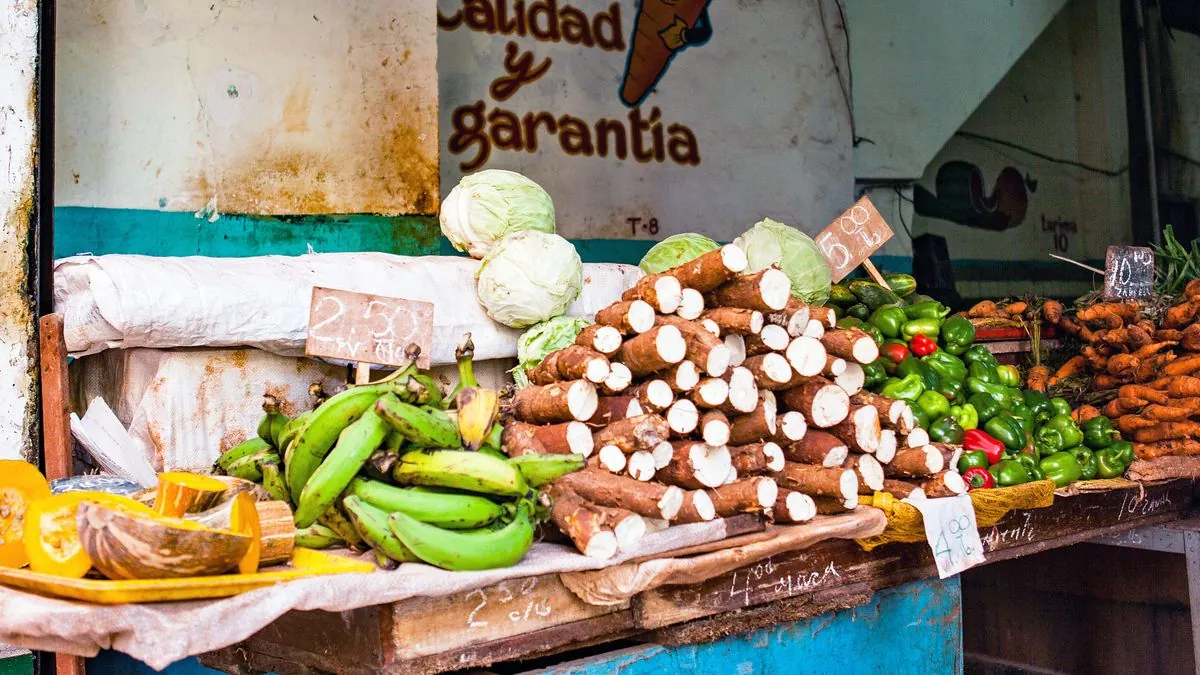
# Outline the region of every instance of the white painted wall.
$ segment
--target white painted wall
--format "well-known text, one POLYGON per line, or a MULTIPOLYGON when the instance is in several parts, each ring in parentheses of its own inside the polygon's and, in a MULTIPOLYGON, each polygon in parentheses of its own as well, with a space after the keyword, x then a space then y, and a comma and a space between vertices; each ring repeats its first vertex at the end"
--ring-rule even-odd
MULTIPOLYGON (((1166 79, 1174 94, 1166 112, 1170 121, 1170 137, 1159 142, 1169 142, 1172 150, 1193 160, 1200 161, 1200 36, 1174 30, 1165 40, 1167 61, 1170 67, 1170 74, 1166 79)), ((1200 165, 1177 156, 1173 157, 1161 152, 1158 161, 1162 169, 1160 191, 1173 197, 1191 198, 1200 201, 1200 165)))

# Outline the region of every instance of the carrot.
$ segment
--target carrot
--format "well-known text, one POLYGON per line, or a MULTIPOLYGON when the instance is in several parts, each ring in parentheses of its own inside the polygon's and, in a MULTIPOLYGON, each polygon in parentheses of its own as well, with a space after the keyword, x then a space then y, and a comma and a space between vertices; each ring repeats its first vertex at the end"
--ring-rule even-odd
POLYGON ((1141 413, 1145 418, 1160 421, 1180 421, 1185 420, 1192 416, 1195 412, 1192 408, 1161 405, 1148 405, 1141 413))
POLYGON ((1142 399, 1151 403, 1162 405, 1166 405, 1168 400, 1168 395, 1164 392, 1142 385, 1125 385, 1120 388, 1117 395, 1124 398, 1142 399))
POLYGON ((1156 426, 1157 422, 1153 420, 1146 419, 1138 415, 1125 415, 1116 419, 1115 424, 1116 428, 1123 434, 1127 436, 1132 436, 1136 431, 1156 426))
POLYGON ((1099 342, 1100 337, 1098 334, 1086 326, 1081 325, 1078 332, 1079 337, 1086 342, 1091 343, 1099 342))
POLYGON ((1062 319, 1064 308, 1062 303, 1054 300, 1047 300, 1043 303, 1042 310, 1042 314, 1046 321, 1052 324, 1058 324, 1062 319))
POLYGON ((1126 327, 1127 340, 1126 344, 1132 350, 1137 350, 1152 344, 1154 341, 1150 333, 1140 326, 1136 325, 1126 327))
POLYGON ((1148 334, 1152 335, 1156 330, 1156 326, 1154 322, 1148 319, 1143 318, 1142 320, 1138 321, 1135 325, 1140 328, 1148 334))
POLYGON ((1139 359, 1129 354, 1118 354, 1113 356, 1108 360, 1107 367, 1108 373, 1115 376, 1123 376, 1132 375, 1141 363, 1139 359))
POLYGON ((1071 335, 1080 335, 1082 328, 1079 322, 1073 318, 1065 315, 1058 324, 1065 332, 1071 335))
POLYGON ((1028 389, 1041 392, 1045 392, 1050 373, 1049 368, 1043 365, 1038 365, 1031 368, 1027 376, 1026 385, 1028 389))
POLYGON ((1191 323, 1200 309, 1200 297, 1193 297, 1183 304, 1172 307, 1167 310, 1164 317, 1163 324, 1165 328, 1173 328, 1180 329, 1191 323))
POLYGON ((1160 377, 1148 382, 1144 385, 1154 389, 1162 391, 1167 391, 1171 382, 1178 378, 1166 377, 1160 377))
POLYGON ((1134 443, 1134 454, 1141 459, 1151 459, 1164 456, 1187 456, 1200 454, 1200 441, 1184 439, 1168 440, 1156 443, 1134 443))
POLYGON ((1164 369, 1178 358, 1173 352, 1165 352, 1145 359, 1139 367, 1135 375, 1135 379, 1139 382, 1148 382, 1164 375, 1164 369))
POLYGON ((1081 424, 1089 420, 1101 415, 1100 410, 1094 406, 1090 405, 1083 405, 1071 412, 1072 419, 1077 423, 1081 424))
POLYGON ((1176 341, 1163 341, 1149 344, 1139 348, 1132 354, 1139 359, 1145 359, 1156 354, 1162 350, 1177 345, 1176 341))
POLYGON ((1160 341, 1176 343, 1183 339, 1183 331, 1176 329, 1159 329, 1154 332, 1154 338, 1160 341))
POLYGON ((1179 439, 1188 439, 1200 436, 1200 423, 1187 421, 1179 422, 1162 422, 1152 427, 1138 430, 1134 432, 1134 441, 1140 443, 1154 443, 1160 441, 1179 439))
POLYGON ((1183 376, 1172 379, 1168 385, 1167 390, 1169 395, 1174 398, 1182 398, 1187 397, 1200 396, 1200 378, 1187 376, 1183 376))
POLYGON ((1194 279, 1185 286, 1184 292, 1185 298, 1194 299, 1200 296, 1200 279, 1194 279))
POLYGON ((1077 355, 1072 357, 1058 369, 1050 379, 1049 384, 1055 384, 1063 379, 1082 373, 1087 362, 1084 356, 1077 355))
POLYGON ((1010 316, 1015 317, 1021 315, 1028 307, 1028 303, 1019 301, 1009 304, 1002 309, 1010 316))
POLYGON ((1108 324, 1112 323, 1111 317, 1116 317, 1118 323, 1114 327, 1118 327, 1123 323, 1136 323, 1140 317, 1138 308, 1131 303, 1098 303, 1080 310, 1077 314, 1078 319, 1082 321, 1098 321, 1108 324))
POLYGON ((1093 377, 1092 384, 1093 388, 1099 390, 1114 389, 1130 382, 1130 378, 1126 377, 1118 377, 1106 374, 1100 374, 1093 377))
POLYGON ((1119 417, 1124 415, 1138 412, 1148 404, 1146 400, 1134 398, 1125 398, 1119 397, 1110 401, 1103 409, 1104 414, 1111 418, 1119 417))
POLYGON ((1200 323, 1194 323, 1184 329, 1180 344, 1183 349, 1192 352, 1200 352, 1200 323))
POLYGON ((996 303, 990 300, 986 300, 976 304, 968 310, 967 315, 970 318, 988 318, 996 316, 998 312, 996 303))
POLYGON ((1107 357, 1103 354, 1095 347, 1089 345, 1084 347, 1081 351, 1082 356, 1087 360, 1088 364, 1092 370, 1104 372, 1107 368, 1107 357))
POLYGON ((1194 411, 1195 413, 1200 414, 1200 397, 1181 397, 1177 398, 1169 398, 1166 404, 1175 407, 1179 407, 1188 408, 1194 411))
POLYGON ((1168 364, 1162 368, 1163 375, 1186 375, 1194 372, 1200 369, 1200 354, 1196 354, 1180 358, 1168 364))

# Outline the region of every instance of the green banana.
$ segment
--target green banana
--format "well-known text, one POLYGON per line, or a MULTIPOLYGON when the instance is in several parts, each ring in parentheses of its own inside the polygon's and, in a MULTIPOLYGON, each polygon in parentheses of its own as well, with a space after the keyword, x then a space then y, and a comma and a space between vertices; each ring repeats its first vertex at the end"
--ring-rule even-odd
POLYGON ((394 430, 387 434, 382 445, 371 454, 363 468, 363 473, 374 479, 384 481, 390 480, 391 473, 398 461, 400 455, 399 450, 403 443, 403 436, 394 430))
POLYGON ((296 504, 295 520, 298 527, 306 527, 316 520, 338 497, 374 451, 383 441, 388 431, 388 424, 376 414, 372 408, 368 408, 361 417, 342 431, 333 449, 311 475, 296 504))
POLYGON ((444 487, 499 496, 522 497, 529 493, 529 486, 518 469, 504 460, 483 453, 457 450, 417 450, 403 454, 393 473, 393 479, 399 484, 444 487))
POLYGON ((394 395, 387 394, 379 397, 375 405, 375 411, 408 440, 417 445, 425 447, 448 448, 456 448, 462 446, 455 420, 441 410, 416 406, 402 401, 394 395))
POLYGON ((279 462, 279 455, 268 449, 241 458, 231 463, 225 471, 227 475, 261 484, 263 475, 258 463, 265 461, 279 462))
POLYGON ((377 550, 373 550, 373 554, 376 564, 381 570, 389 571, 399 568, 400 563, 389 558, 384 554, 377 550))
POLYGON ((500 450, 490 447, 480 447, 477 452, 496 458, 503 461, 507 461, 508 457, 500 450))
POLYGON ((222 471, 227 471, 230 465, 239 460, 245 457, 270 448, 270 444, 261 437, 253 437, 226 450, 216 461, 215 466, 222 471))
POLYGON ((314 410, 296 439, 296 446, 290 450, 288 460, 285 464, 287 482, 294 501, 298 503, 303 489, 344 429, 371 407, 380 396, 403 386, 401 379, 384 384, 353 387, 331 397, 314 410))
POLYGON ((456 400, 459 393, 465 388, 479 386, 478 381, 473 369, 474 344, 470 333, 465 333, 456 348, 456 361, 459 377, 459 381, 450 396, 450 400, 456 400))
POLYGON ((337 506, 333 505, 317 519, 317 522, 333 531, 346 542, 349 547, 361 550, 363 546, 363 540, 354 526, 337 506))
POLYGON ((325 549, 345 545, 345 541, 333 530, 323 525, 315 523, 311 526, 296 531, 294 542, 295 547, 313 549, 325 549))
POLYGON ((265 414, 258 426, 257 431, 259 437, 265 440, 275 448, 279 448, 279 435, 283 428, 290 420, 284 415, 279 412, 279 404, 276 398, 268 394, 264 398, 263 409, 265 414))
POLYGON ((315 411, 311 410, 301 413, 287 422, 279 433, 276 439, 278 449, 284 450, 291 444, 304 428, 310 418, 315 411))
POLYGON ((487 441, 498 420, 499 412, 499 394, 494 390, 481 387, 466 387, 459 392, 455 400, 455 406, 458 413, 456 421, 463 447, 468 450, 477 450, 487 441))
POLYGON ((407 390, 413 395, 412 403, 436 408, 443 409, 451 399, 446 399, 443 395, 440 384, 430 375, 422 373, 418 373, 411 376, 407 390))
POLYGON ((256 466, 262 475, 262 486, 274 500, 282 501, 291 505, 291 497, 286 485, 281 464, 277 455, 261 458, 256 462, 256 466))
POLYGON ((442 529, 419 521, 401 512, 392 513, 388 520, 388 527, 410 551, 426 563, 453 571, 482 570, 509 567, 520 561, 532 544, 534 532, 531 505, 526 501, 522 501, 512 522, 500 529, 480 534, 442 529))
POLYGON ((355 496, 351 495, 344 498, 343 505, 357 532, 372 549, 392 560, 400 562, 414 562, 418 560, 388 527, 388 512, 369 504, 355 496))
POLYGON ((356 477, 347 490, 347 494, 386 512, 401 511, 420 521, 448 529, 473 529, 487 525, 501 516, 504 510, 500 505, 482 496, 459 494, 441 494, 422 492, 412 488, 404 488, 356 477))
POLYGON ((498 451, 502 451, 502 443, 503 425, 497 422, 492 428, 480 449, 486 448, 498 451))
POLYGON ((536 488, 551 482, 564 475, 583 469, 586 464, 586 458, 581 454, 530 454, 507 459, 509 464, 516 466, 529 485, 536 488))

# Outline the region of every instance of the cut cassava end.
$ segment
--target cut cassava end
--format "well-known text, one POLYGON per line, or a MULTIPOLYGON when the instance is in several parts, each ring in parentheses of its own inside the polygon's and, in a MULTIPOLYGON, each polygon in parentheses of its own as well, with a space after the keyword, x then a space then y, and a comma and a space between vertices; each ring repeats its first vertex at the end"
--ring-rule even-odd
MULTIPOLYGON (((534 426, 534 436, 549 453, 558 454, 580 454, 586 457, 590 456, 594 449, 593 436, 591 429, 584 423, 577 420, 560 424, 539 426, 534 426)), ((510 423, 521 424, 515 421, 510 423)))
POLYGON ((674 402, 675 396, 669 384, 665 380, 655 379, 640 384, 631 391, 631 395, 636 397, 643 410, 653 413, 664 411, 674 402))
POLYGON ((618 351, 614 358, 628 367, 636 380, 656 372, 667 368, 680 362, 686 357, 687 343, 679 329, 670 325, 659 325, 625 342, 618 351))
POLYGON ((620 448, 614 445, 601 446, 595 457, 595 464, 599 467, 611 473, 620 473, 624 471, 628 462, 626 455, 622 452, 620 448))
POLYGON ((780 492, 776 481, 769 477, 750 477, 706 491, 718 516, 725 518, 742 513, 758 513, 773 508, 780 492))
POLYGON ((787 461, 803 464, 818 465, 827 468, 841 467, 849 454, 849 450, 845 443, 833 435, 823 431, 813 430, 805 435, 801 440, 781 446, 783 454, 787 461))
POLYGON ((957 471, 944 471, 922 483, 921 488, 927 497, 932 498, 956 496, 967 492, 967 486, 965 482, 957 471))
POLYGON ((914 427, 905 437, 904 442, 904 446, 908 448, 919 448, 929 444, 931 440, 927 431, 920 427, 914 427))
POLYGON ((808 424, 803 414, 795 411, 789 411, 777 416, 777 432, 773 439, 782 446, 801 440, 806 436, 808 429, 808 424))
POLYGON ((784 351, 792 340, 792 338, 787 332, 785 328, 771 324, 773 325, 765 325, 757 336, 760 341, 769 349, 775 351, 784 351))
POLYGON ((787 305, 783 310, 766 315, 766 321, 784 328, 790 337, 794 338, 802 335, 810 320, 810 311, 808 306, 796 298, 790 298, 787 305))
POLYGON ((715 337, 722 337, 722 332, 719 326, 713 321, 709 319, 703 318, 696 322, 705 330, 715 337))
POLYGON ((672 314, 678 309, 682 300, 682 291, 683 287, 679 280, 673 276, 663 273, 644 276, 638 280, 633 288, 627 290, 621 295, 623 301, 638 300, 645 301, 663 314, 672 314))
POLYGON ((695 322, 684 320, 677 316, 660 316, 655 320, 661 325, 670 325, 676 327, 681 333, 686 341, 686 358, 701 368, 711 376, 718 377, 724 374, 729 367, 731 352, 721 339, 712 335, 695 322))
POLYGON ((551 517, 557 527, 570 538, 575 547, 587 557, 604 560, 613 557, 618 549, 617 538, 614 532, 605 526, 601 515, 575 493, 555 484, 550 490, 552 500, 551 517))
POLYGON ((879 446, 875 453, 876 460, 884 464, 890 463, 895 456, 898 449, 898 443, 895 429, 885 429, 881 431, 879 446))
POLYGON ((881 425, 885 427, 894 429, 907 433, 913 429, 914 421, 911 408, 906 401, 890 399, 870 392, 862 391, 852 395, 850 400, 857 405, 871 405, 879 412, 881 425))
POLYGON ((614 303, 596 312, 596 323, 612 327, 625 335, 645 333, 654 327, 655 309, 650 304, 644 301, 636 299, 614 303))
POLYGON ((725 414, 718 410, 708 410, 702 417, 700 424, 701 438, 707 444, 713 446, 722 446, 728 444, 730 437, 730 423, 725 414))
POLYGON ((862 391, 865 384, 865 372, 863 368, 860 364, 851 362, 846 364, 846 369, 842 374, 834 377, 834 383, 846 391, 848 395, 854 395, 862 391))
POLYGON ((626 454, 650 450, 670 437, 670 430, 665 418, 656 414, 646 414, 615 421, 593 433, 595 447, 614 446, 626 454))
POLYGON ((597 513, 600 517, 602 523, 616 534, 618 550, 628 552, 634 550, 647 531, 648 526, 645 517, 623 508, 607 507, 589 503, 588 508, 597 513))
POLYGON ((786 358, 778 353, 771 352, 757 356, 748 357, 742 367, 749 369, 754 376, 756 386, 761 389, 773 390, 786 388, 793 380, 794 371, 786 358))
POLYGON ((699 423, 700 416, 697 407, 690 399, 679 399, 668 410, 665 415, 668 425, 673 436, 680 437, 688 435, 695 431, 699 423))
POLYGON ((823 337, 826 331, 825 325, 821 322, 815 319, 810 319, 801 334, 802 337, 807 337, 819 340, 823 337))
POLYGON ((754 411, 758 407, 760 394, 753 372, 744 366, 740 366, 731 370, 727 378, 728 385, 727 404, 722 409, 729 414, 742 414, 754 411))
POLYGON ((872 455, 858 454, 850 454, 843 467, 854 470, 858 478, 860 494, 869 495, 878 490, 882 490, 885 478, 884 468, 872 455))
POLYGON ((780 485, 786 488, 800 491, 815 497, 819 496, 830 497, 846 501, 857 500, 859 487, 856 473, 852 470, 840 468, 831 468, 814 465, 790 463, 776 477, 780 485))
POLYGON ((730 349, 730 367, 736 367, 742 365, 747 356, 746 343, 744 336, 735 334, 725 335, 723 339, 724 345, 730 349))
POLYGON ((670 441, 665 441, 655 446, 651 451, 656 471, 666 466, 672 461, 674 454, 674 449, 670 441))
POLYGON ((855 406, 851 404, 851 411, 845 420, 828 428, 829 432, 857 452, 874 453, 879 447, 881 436, 881 429, 878 411, 873 406, 855 406))
POLYGON ((800 386, 783 392, 781 396, 784 406, 788 409, 802 413, 809 424, 821 428, 831 427, 848 417, 850 406, 849 396, 843 389, 823 378, 814 377, 800 386))
POLYGON ((716 516, 716 511, 711 499, 704 490, 697 489, 685 493, 682 508, 673 520, 680 523, 691 523, 712 521, 716 516))
POLYGON ((810 377, 818 376, 824 370, 828 355, 824 346, 818 339, 802 336, 792 340, 786 348, 785 355, 788 361, 796 372, 801 376, 810 377))
POLYGON ((810 307, 810 318, 817 321, 830 328, 835 328, 837 324, 837 313, 836 309, 826 306, 821 307, 810 307))
POLYGON ((835 378, 845 372, 847 367, 847 362, 843 359, 833 355, 827 354, 825 366, 820 374, 827 378, 835 378))
POLYGON ((716 487, 724 483, 732 466, 730 450, 724 446, 713 447, 694 441, 677 441, 673 443, 674 454, 670 463, 658 471, 656 478, 664 483, 688 489, 699 489, 709 487, 716 487))
POLYGON ((734 417, 731 421, 729 443, 736 445, 744 445, 772 439, 777 433, 777 417, 775 413, 775 405, 773 401, 769 407, 765 401, 760 401, 758 408, 753 412, 734 417))
POLYGON ((553 424, 575 420, 586 421, 595 416, 598 408, 598 395, 594 384, 585 380, 577 380, 569 382, 559 382, 542 386, 535 385, 518 390, 514 395, 511 406, 513 415, 519 420, 533 424, 553 424))
POLYGON ((940 443, 931 443, 932 447, 936 448, 943 458, 943 467, 948 470, 956 468, 964 450, 962 446, 940 443))
POLYGON ((545 427, 529 424, 515 420, 511 420, 504 426, 501 437, 501 445, 504 452, 510 457, 518 457, 526 455, 546 454, 551 451, 537 437, 538 431, 545 427))
POLYGON ((816 505, 812 497, 800 492, 784 489, 778 489, 777 499, 771 511, 773 521, 780 523, 803 523, 812 520, 817 514, 816 505))
POLYGON ((695 388, 699 382, 701 377, 698 367, 690 361, 685 360, 665 371, 661 374, 661 378, 665 380, 676 393, 686 393, 695 388))
POLYGON ((704 299, 702 293, 692 288, 683 288, 680 303, 675 313, 681 318, 688 320, 694 320, 699 318, 703 313, 705 306, 704 299))
POLYGON ((740 335, 754 335, 760 333, 764 326, 764 316, 760 311, 728 307, 720 307, 707 310, 702 314, 702 318, 713 321, 718 327, 721 335, 735 334, 740 335))
POLYGON ((720 408, 729 399, 730 387, 724 380, 717 378, 708 378, 700 382, 690 394, 690 398, 698 407, 707 409, 720 408))
POLYGON ((628 367, 620 363, 610 363, 608 375, 601 384, 600 389, 607 395, 617 395, 626 390, 632 383, 632 374, 628 367))
POLYGON ((537 366, 526 373, 531 384, 546 385, 556 382, 584 379, 597 384, 603 383, 610 373, 610 364, 608 358, 595 350, 576 345, 572 345, 551 353, 537 366))
POLYGON ((745 253, 740 247, 730 244, 704 254, 686 263, 666 271, 679 280, 682 286, 695 289, 703 293, 711 291, 745 271, 748 263, 745 253))
POLYGON ((770 472, 774 473, 782 470, 786 464, 784 452, 779 445, 770 441, 760 443, 754 443, 740 446, 730 447, 732 464, 738 475, 750 475, 770 472))
POLYGON ((879 349, 873 338, 860 329, 853 328, 849 329, 836 329, 828 330, 820 340, 828 352, 836 356, 862 364, 871 363, 879 356, 879 349))
POLYGON ((790 296, 791 283, 787 275, 777 268, 768 268, 754 274, 734 278, 712 291, 711 306, 751 309, 764 312, 772 312, 784 309, 790 296))
POLYGON ((908 481, 896 479, 885 479, 882 491, 890 493, 899 498, 906 498, 912 496, 924 496, 924 492, 920 486, 914 483, 908 481))
POLYGON ((620 348, 622 341, 622 333, 612 326, 593 324, 584 328, 576 337, 575 344, 595 350, 600 353, 607 355, 612 355, 620 348))
POLYGON ((908 478, 927 478, 933 476, 943 470, 945 461, 941 452, 931 444, 919 447, 912 447, 898 450, 892 461, 887 464, 886 472, 889 477, 908 478))
POLYGON ((645 482, 650 480, 654 477, 656 470, 655 459, 652 453, 648 451, 638 451, 628 457, 627 468, 628 474, 636 480, 645 482))
POLYGON ((615 421, 644 414, 640 404, 635 397, 626 395, 619 396, 598 396, 597 410, 591 418, 586 421, 588 425, 596 427, 605 426, 615 421))

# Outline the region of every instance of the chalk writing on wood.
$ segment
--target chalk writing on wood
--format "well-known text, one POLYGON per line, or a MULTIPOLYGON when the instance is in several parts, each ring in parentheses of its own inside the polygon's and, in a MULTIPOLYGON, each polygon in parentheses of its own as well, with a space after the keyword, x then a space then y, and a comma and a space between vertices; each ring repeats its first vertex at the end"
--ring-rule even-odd
POLYGON ((1154 266, 1154 254, 1151 248, 1128 246, 1109 246, 1106 255, 1105 284, 1104 297, 1111 299, 1138 299, 1150 297, 1153 293, 1153 287, 1155 271, 1154 266))
POLYGON ((864 196, 853 206, 838 217, 816 237, 815 241, 826 259, 834 282, 839 282, 892 237, 893 232, 868 197, 864 196))
POLYGON ((434 306, 430 303, 317 287, 313 287, 305 354, 364 363, 400 366, 408 364, 404 353, 410 344, 416 344, 421 350, 418 365, 427 369, 431 355, 434 306))

